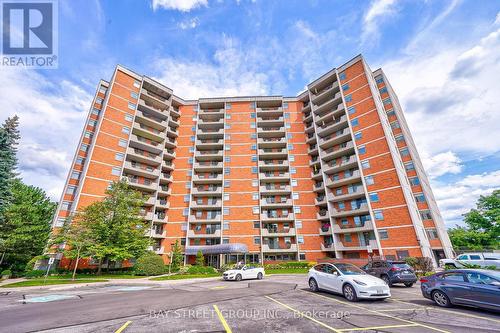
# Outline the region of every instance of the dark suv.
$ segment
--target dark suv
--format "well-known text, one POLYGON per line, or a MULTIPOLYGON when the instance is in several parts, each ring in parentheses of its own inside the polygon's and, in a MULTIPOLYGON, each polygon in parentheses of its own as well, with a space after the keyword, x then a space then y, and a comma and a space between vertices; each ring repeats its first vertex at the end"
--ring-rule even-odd
POLYGON ((402 261, 374 260, 361 268, 369 274, 380 278, 386 282, 390 286, 395 283, 403 283, 407 287, 412 287, 415 282, 417 281, 417 277, 411 267, 402 261))

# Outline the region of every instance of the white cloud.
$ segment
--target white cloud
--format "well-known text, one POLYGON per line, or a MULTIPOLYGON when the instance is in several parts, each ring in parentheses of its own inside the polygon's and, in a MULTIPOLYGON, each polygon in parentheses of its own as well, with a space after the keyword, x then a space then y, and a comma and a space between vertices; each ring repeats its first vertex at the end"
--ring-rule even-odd
POLYGON ((196 28, 199 24, 199 19, 196 17, 180 22, 178 25, 178 27, 183 30, 192 29, 196 28))
POLYGON ((444 219, 447 221, 447 226, 452 227, 456 224, 462 224, 463 219, 462 215, 466 213, 471 209, 475 207, 477 201, 481 195, 489 195, 495 190, 500 188, 500 170, 487 173, 470 175, 459 181, 453 183, 445 184, 438 182, 434 186, 433 191, 444 219))
POLYGON ((365 44, 372 43, 378 40, 380 34, 379 31, 379 27, 384 19, 396 13, 396 7, 395 9, 396 0, 375 0, 371 2, 370 6, 364 16, 363 21, 363 26, 361 38, 362 44, 367 45, 365 44))
POLYGON ((455 153, 448 151, 449 152, 440 153, 430 157, 426 157, 424 156, 423 160, 424 166, 430 178, 435 178, 449 173, 452 174, 458 174, 463 170, 463 166, 459 157, 455 153))
POLYGON ((208 0, 152 0, 152 4, 153 10, 157 10, 157 9, 161 8, 169 10, 178 10, 184 12, 188 12, 192 10, 200 7, 204 7, 208 6, 208 0))
POLYGON ((0 108, 1 112, 0 117, 2 121, 9 116, 16 114, 20 117, 20 124, 21 138, 18 157, 21 176, 27 183, 44 188, 54 200, 59 200, 71 160, 73 156, 92 97, 73 82, 65 81, 48 80, 33 70, 25 70, 21 68, 2 69, 0 76, 0 108))
POLYGON ((500 24, 500 12, 498 12, 496 16, 496 18, 494 22, 495 26, 496 25, 500 24))

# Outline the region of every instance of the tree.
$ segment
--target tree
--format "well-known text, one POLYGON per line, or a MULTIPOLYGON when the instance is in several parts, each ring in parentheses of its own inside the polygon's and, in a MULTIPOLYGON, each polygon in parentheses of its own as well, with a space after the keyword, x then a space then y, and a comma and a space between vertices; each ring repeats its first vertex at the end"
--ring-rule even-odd
POLYGON ((94 242, 93 236, 91 230, 87 224, 83 223, 79 223, 80 218, 80 214, 77 213, 73 219, 67 219, 64 226, 61 230, 55 230, 49 245, 50 246, 65 244, 65 246, 62 250, 65 257, 75 260, 75 263, 72 276, 72 280, 75 280, 76 272, 81 258, 89 258, 91 255, 91 249, 94 242))
POLYGON ((498 249, 500 244, 500 190, 495 190, 490 196, 481 196, 478 200, 476 209, 471 209, 469 213, 464 214, 464 219, 465 227, 457 226, 448 231, 451 240, 454 247, 478 250, 489 248, 498 249))
POLYGON ((78 223, 86 224, 91 231, 93 242, 89 249, 91 255, 99 260, 97 274, 101 273, 103 260, 107 259, 112 261, 129 259, 138 257, 145 252, 150 244, 150 240, 145 235, 145 226, 143 222, 139 217, 140 209, 144 203, 144 199, 140 193, 130 188, 124 180, 112 183, 110 188, 106 192, 106 196, 102 201, 98 201, 91 204, 84 209, 79 216, 78 223))
POLYGON ((182 263, 183 260, 182 255, 182 251, 178 240, 176 240, 172 248, 172 254, 170 259, 171 261, 171 270, 173 271, 177 271, 180 267, 182 263))
POLYGON ((18 127, 19 123, 19 118, 15 116, 11 118, 9 117, 0 128, 0 223, 4 222, 4 214, 6 207, 10 204, 12 197, 11 189, 12 183, 17 174, 16 175, 17 160, 16 156, 17 150, 17 145, 20 138, 18 127))
POLYGON ((205 262, 204 260, 204 256, 201 250, 200 249, 197 253, 195 263, 196 266, 204 266, 205 262))
POLYGON ((5 209, 4 214, 5 219, 2 230, 3 247, 5 256, 3 265, 11 267, 15 271, 22 271, 31 258, 42 254, 47 243, 49 237, 51 226, 51 222, 56 206, 50 199, 43 190, 37 187, 26 185, 19 180, 14 180, 11 187, 12 197, 10 205, 5 209))
POLYGON ((140 275, 144 275, 148 276, 155 275, 159 275, 165 273, 165 266, 163 260, 160 256, 155 253, 151 251, 148 251, 142 255, 138 258, 136 263, 134 267, 135 274, 140 275))

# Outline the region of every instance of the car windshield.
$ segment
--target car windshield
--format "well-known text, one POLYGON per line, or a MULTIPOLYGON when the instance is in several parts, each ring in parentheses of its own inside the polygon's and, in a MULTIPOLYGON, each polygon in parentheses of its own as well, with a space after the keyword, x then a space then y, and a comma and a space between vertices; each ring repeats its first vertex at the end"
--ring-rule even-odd
POLYGON ((362 275, 366 274, 365 272, 356 266, 355 266, 351 264, 335 264, 335 266, 342 274, 347 275, 362 275))
POLYGON ((410 269, 412 268, 408 265, 404 263, 392 263, 392 265, 398 268, 406 269, 410 269))

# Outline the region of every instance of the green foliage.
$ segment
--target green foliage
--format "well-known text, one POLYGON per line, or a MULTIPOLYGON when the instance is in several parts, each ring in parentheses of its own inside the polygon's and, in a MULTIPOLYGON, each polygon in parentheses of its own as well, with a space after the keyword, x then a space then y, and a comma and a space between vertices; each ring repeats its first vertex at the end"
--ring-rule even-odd
POLYGON ((496 249, 500 249, 500 190, 495 190, 490 196, 481 196, 478 200, 476 209, 472 209, 464 215, 464 220, 466 227, 457 226, 448 231, 452 243, 455 248, 459 248, 473 250, 496 249))
POLYGON ((12 193, 12 199, 9 206, 4 211, 4 222, 0 234, 2 241, 2 247, 5 255, 2 266, 11 268, 16 272, 23 272, 27 263, 34 257, 42 254, 47 243, 49 236, 51 227, 50 223, 54 214, 56 206, 49 198, 43 190, 33 186, 29 186, 16 179, 13 181, 11 189, 12 193))
POLYGON ((197 265, 195 266, 191 266, 188 268, 186 273, 189 274, 210 274, 217 273, 217 270, 214 268, 210 266, 201 266, 197 265))
POLYGON ((3 277, 5 276, 9 277, 12 276, 12 271, 7 269, 8 270, 4 270, 1 272, 1 276, 3 277))
POLYGON ((29 278, 38 278, 42 277, 47 273, 41 270, 32 270, 27 272, 24 275, 24 277, 29 278))
MULTIPOLYGON (((4 217, 5 209, 10 205, 12 198, 12 194, 11 187, 16 175, 17 160, 16 155, 18 142, 20 138, 18 127, 19 117, 15 116, 11 118, 9 116, 0 128, 0 227, 4 221, 4 217)), ((2 248, 2 230, 0 230, 0 251, 2 248)), ((4 235, 9 231, 3 231, 4 235)))
POLYGON ((264 267, 266 269, 271 269, 273 270, 278 269, 282 269, 299 268, 308 269, 316 265, 316 262, 300 261, 296 262, 290 261, 291 262, 286 262, 274 264, 265 264, 264 267))
POLYGON ((405 260, 406 264, 407 264, 413 268, 419 275, 423 275, 429 272, 432 272, 434 268, 433 265, 432 259, 428 257, 407 257, 405 260))
POLYGON ((179 270, 182 264, 183 259, 182 254, 182 250, 179 244, 179 242, 177 239, 172 248, 171 265, 171 271, 175 272, 179 270))
POLYGON ((201 250, 200 249, 197 253, 195 263, 195 265, 200 266, 204 266, 205 264, 205 260, 204 255, 203 255, 201 250))
POLYGON ((134 270, 136 275, 144 275, 148 276, 153 275, 160 275, 165 273, 166 269, 163 261, 161 257, 153 252, 147 252, 139 257, 136 262, 134 266, 134 270))

